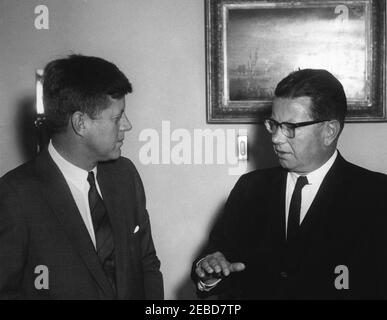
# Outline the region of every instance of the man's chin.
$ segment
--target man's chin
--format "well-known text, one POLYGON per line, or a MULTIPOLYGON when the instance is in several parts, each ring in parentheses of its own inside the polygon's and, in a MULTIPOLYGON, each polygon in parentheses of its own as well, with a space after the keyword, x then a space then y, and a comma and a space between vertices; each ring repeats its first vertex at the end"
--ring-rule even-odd
POLYGON ((292 166, 291 165, 287 160, 279 158, 278 160, 281 167, 285 169, 290 170, 292 166))

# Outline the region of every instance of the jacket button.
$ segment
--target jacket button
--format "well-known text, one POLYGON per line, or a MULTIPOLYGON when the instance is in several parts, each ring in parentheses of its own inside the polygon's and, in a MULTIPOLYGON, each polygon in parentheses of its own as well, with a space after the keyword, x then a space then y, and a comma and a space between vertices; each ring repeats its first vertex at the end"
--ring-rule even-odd
POLYGON ((280 274, 281 278, 285 278, 284 279, 288 277, 288 273, 284 271, 283 270, 280 274))

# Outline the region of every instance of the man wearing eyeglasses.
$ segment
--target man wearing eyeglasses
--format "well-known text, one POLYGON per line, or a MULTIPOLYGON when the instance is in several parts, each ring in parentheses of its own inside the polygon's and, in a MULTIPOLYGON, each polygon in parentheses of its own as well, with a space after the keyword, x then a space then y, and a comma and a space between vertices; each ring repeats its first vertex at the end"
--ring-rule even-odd
POLYGON ((307 69, 292 73, 280 82, 275 91, 271 117, 265 120, 265 125, 272 138, 273 146, 281 167, 251 172, 241 177, 230 194, 223 215, 213 229, 207 247, 193 265, 192 277, 198 287, 199 294, 203 296, 217 294, 224 298, 251 299, 348 299, 387 298, 387 218, 387 204, 385 195, 387 188, 387 176, 361 168, 346 161, 337 150, 337 142, 343 128, 347 106, 346 97, 341 83, 328 71, 307 69))

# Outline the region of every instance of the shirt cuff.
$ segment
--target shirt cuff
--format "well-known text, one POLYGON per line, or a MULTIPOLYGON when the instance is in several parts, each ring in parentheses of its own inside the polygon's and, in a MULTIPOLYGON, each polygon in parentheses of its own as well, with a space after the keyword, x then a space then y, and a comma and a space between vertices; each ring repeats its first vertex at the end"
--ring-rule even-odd
MULTIPOLYGON (((212 280, 214 281, 209 284, 207 284, 201 280, 198 281, 197 286, 199 291, 203 292, 203 291, 207 292, 214 288, 222 279, 220 278, 218 279, 214 279, 212 280)), ((201 258, 196 264, 197 267, 203 259, 204 261, 204 258, 201 258)))
POLYGON ((199 280, 199 282, 197 284, 199 291, 203 291, 207 292, 214 288, 222 279, 218 279, 213 282, 214 283, 208 284, 204 283, 202 280, 199 280))

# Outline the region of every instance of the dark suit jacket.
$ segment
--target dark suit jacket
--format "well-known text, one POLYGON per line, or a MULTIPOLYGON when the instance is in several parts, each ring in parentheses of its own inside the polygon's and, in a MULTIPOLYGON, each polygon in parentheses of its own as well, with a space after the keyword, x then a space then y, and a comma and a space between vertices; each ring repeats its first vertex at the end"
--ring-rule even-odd
MULTIPOLYGON (((114 294, 104 273, 91 240, 66 181, 46 149, 34 160, 23 165, 8 173, 0 179, 0 298, 41 299, 115 299, 114 294), (38 265, 48 266, 49 274, 49 289, 36 290, 34 283, 38 275, 33 272, 38 265)), ((159 270, 160 264, 156 254, 152 238, 149 218, 146 210, 143 186, 137 171, 130 160, 122 157, 117 160, 98 164, 98 182, 110 218, 114 236, 116 263, 117 299, 163 299, 163 280, 159 270), (134 234, 135 226, 139 226, 138 232, 134 234)))
MULTIPOLYGON (((287 172, 281 168, 277 168, 255 171, 242 176, 233 189, 226 204, 224 215, 219 219, 210 235, 209 243, 205 250, 195 263, 206 254, 221 251, 230 262, 243 262, 247 265, 245 271, 233 274, 219 283, 209 294, 219 294, 224 298, 257 299, 334 299, 387 298, 387 176, 364 169, 347 162, 339 155, 324 179, 318 192, 310 208, 301 225, 301 230, 298 238, 290 244, 285 241, 285 193, 287 172), (334 284, 336 278, 341 274, 335 274, 335 266, 347 265, 349 273, 349 290, 337 290, 334 284)), ((193 280, 197 281, 193 272, 193 280)))

